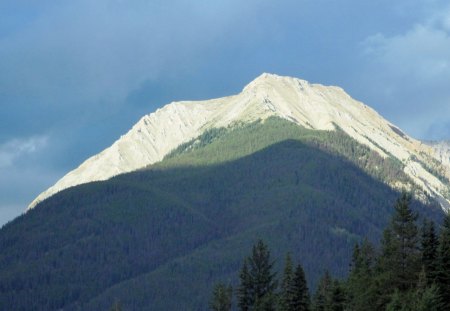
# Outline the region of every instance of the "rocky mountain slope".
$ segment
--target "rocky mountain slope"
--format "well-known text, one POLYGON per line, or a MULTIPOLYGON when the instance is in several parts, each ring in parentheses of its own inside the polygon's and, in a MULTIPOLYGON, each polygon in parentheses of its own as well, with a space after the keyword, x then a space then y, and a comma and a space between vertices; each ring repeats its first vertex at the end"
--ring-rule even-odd
POLYGON ((438 142, 433 142, 427 143, 432 147, 434 154, 434 156, 443 164, 448 167, 450 167, 450 141, 442 141, 438 142))
MULTIPOLYGON (((400 194, 387 185, 397 179, 408 184, 412 181, 403 171, 404 165, 392 157, 382 158, 378 153, 359 143, 342 131, 320 131, 307 129, 284 119, 272 117, 264 120, 227 128, 213 129, 180 146, 161 161, 141 170, 116 176, 107 180, 75 186, 57 193, 0 229, 0 310, 85 311, 110 310, 113 302, 120 301, 124 310, 207 310, 213 286, 218 282, 228 282, 235 288, 242 261, 258 238, 268 242, 280 276, 287 250, 303 265, 311 290, 327 268, 333 276, 341 278, 347 275, 354 245, 366 238, 373 242, 379 240, 393 210, 393 204, 400 194)), ((412 206, 422 216, 441 224, 443 213, 437 204, 430 205, 414 200, 412 206)))
MULTIPOLYGON (((439 201, 445 211, 450 207, 448 180, 450 176, 450 163, 434 148, 408 136, 369 107, 353 99, 339 87, 325 86, 290 77, 283 77, 271 74, 263 74, 247 85, 238 95, 204 101, 187 101, 171 103, 144 117, 128 132, 107 149, 85 161, 77 168, 66 175, 53 186, 41 194, 28 207, 33 208, 41 201, 66 188, 92 181, 105 180, 119 174, 134 171, 159 161, 181 144, 187 142, 212 128, 226 127, 241 123, 249 123, 259 119, 263 120, 274 115, 310 129, 331 131, 340 129, 359 142, 369 147, 383 157, 392 156, 403 163, 405 172, 422 192, 424 198, 429 196, 439 201)), ((396 188, 412 186, 397 182, 390 185, 396 188)))

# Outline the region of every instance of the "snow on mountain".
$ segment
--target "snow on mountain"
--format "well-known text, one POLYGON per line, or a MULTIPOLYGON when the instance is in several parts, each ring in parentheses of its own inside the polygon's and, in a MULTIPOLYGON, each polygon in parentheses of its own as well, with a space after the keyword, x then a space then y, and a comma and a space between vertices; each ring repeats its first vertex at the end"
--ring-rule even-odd
POLYGON ((77 168, 66 175, 53 186, 42 193, 29 205, 30 209, 41 201, 60 191, 69 187, 92 181, 104 180, 121 173, 130 172, 162 160, 169 152, 181 144, 196 137, 209 128, 227 126, 237 122, 251 122, 259 119, 263 120, 271 116, 278 116, 308 128, 319 130, 334 130, 338 127, 358 141, 368 146, 384 157, 393 155, 405 165, 405 171, 420 188, 440 201, 444 209, 450 208, 450 202, 447 198, 448 192, 448 185, 442 182, 442 178, 433 175, 430 167, 439 171, 446 177, 450 178, 450 167, 449 148, 446 153, 438 152, 436 148, 423 143, 408 136, 395 126, 387 121, 371 108, 353 99, 339 87, 321 85, 290 77, 284 77, 265 73, 247 85, 240 94, 222 98, 203 101, 185 101, 171 103, 144 117, 110 147, 85 161, 77 168))

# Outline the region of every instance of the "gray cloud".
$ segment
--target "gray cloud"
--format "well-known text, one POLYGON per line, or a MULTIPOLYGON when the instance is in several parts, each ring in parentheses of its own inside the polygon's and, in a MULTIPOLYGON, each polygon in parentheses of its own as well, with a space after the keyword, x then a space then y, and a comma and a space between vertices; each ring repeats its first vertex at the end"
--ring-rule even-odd
POLYGON ((352 95, 372 106, 389 119, 417 137, 432 138, 445 137, 448 121, 448 72, 447 68, 449 17, 444 0, 357 1, 311 0, 187 1, 102 0, 54 1, 7 0, 0 2, 0 124, 0 170, 0 221, 9 219, 4 211, 19 207, 17 214, 40 192, 90 156, 107 147, 142 116, 173 100, 203 99, 228 95, 239 92, 244 85, 264 71, 295 76, 319 83, 341 85, 352 95), (25 147, 28 140, 48 137, 32 152, 25 147))
POLYGON ((44 136, 39 136, 35 137, 31 137, 26 139, 14 139, 10 140, 5 143, 0 145, 0 168, 4 168, 12 166, 15 160, 21 157, 21 156, 33 153, 44 147, 47 143, 48 137, 44 136))
POLYGON ((439 131, 430 131, 431 127, 436 127, 440 123, 448 122, 450 117, 450 90, 448 86, 450 79, 450 32, 447 24, 450 19, 450 10, 447 9, 433 15, 421 23, 417 23, 410 29, 404 33, 389 37, 379 33, 367 38, 362 45, 366 62, 364 70, 366 91, 372 92, 372 97, 377 97, 379 101, 379 107, 393 118, 411 134, 419 138, 434 139, 447 139, 450 134, 439 131))

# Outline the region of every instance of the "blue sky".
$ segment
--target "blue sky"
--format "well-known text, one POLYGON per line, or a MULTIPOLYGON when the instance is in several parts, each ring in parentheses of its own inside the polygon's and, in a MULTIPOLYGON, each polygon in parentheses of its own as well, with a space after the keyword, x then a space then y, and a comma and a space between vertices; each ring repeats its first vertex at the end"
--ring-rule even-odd
POLYGON ((88 157, 107 147, 144 115, 171 101, 186 99, 205 99, 238 93, 246 84, 263 72, 294 76, 318 83, 342 86, 352 97, 364 102, 412 136, 421 139, 450 139, 450 5, 441 0, 340 0, 246 0, 207 1, 81 0, 1 0, 0 8, 0 225, 20 214, 34 197, 88 157))

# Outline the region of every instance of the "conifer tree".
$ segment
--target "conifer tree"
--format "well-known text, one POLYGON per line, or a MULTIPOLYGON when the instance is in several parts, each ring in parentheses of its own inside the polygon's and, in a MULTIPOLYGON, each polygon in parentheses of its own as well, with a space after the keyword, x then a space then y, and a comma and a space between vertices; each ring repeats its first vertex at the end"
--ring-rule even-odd
POLYGON ((344 311, 345 307, 346 298, 345 297, 345 292, 343 288, 340 283, 336 280, 333 281, 331 296, 330 311, 344 311))
POLYGON ((280 311, 305 311, 310 310, 310 300, 309 293, 306 281, 304 272, 302 267, 299 263, 294 272, 290 253, 286 257, 286 262, 281 286, 280 305, 280 311))
POLYGON ((420 273, 416 291, 413 298, 413 304, 412 309, 415 311, 438 311, 442 309, 442 307, 437 286, 434 283, 430 284, 425 271, 425 267, 423 267, 421 273, 420 273))
POLYGON ((238 306, 241 311, 249 311, 254 302, 252 291, 252 285, 253 287, 252 280, 250 274, 248 270, 248 266, 247 259, 245 259, 239 276, 240 278, 240 283, 237 292, 238 306))
POLYGON ((238 290, 238 303, 240 310, 244 311, 251 310, 269 311, 275 309, 275 290, 277 286, 275 278, 276 274, 272 272, 274 262, 271 261, 270 256, 270 252, 265 244, 261 239, 253 247, 251 256, 247 258, 241 271, 240 278, 240 284, 238 290))
POLYGON ((328 271, 326 271, 324 275, 320 280, 315 294, 313 300, 313 310, 316 311, 329 311, 331 308, 332 283, 332 280, 330 275, 328 271))
POLYGON ((429 286, 422 292, 421 292, 417 302, 413 310, 416 311, 434 311, 449 310, 444 308, 441 302, 439 291, 436 285, 434 284, 433 284, 429 286))
POLYGON ((444 305, 445 303, 444 310, 450 310, 450 212, 446 216, 441 230, 438 257, 438 269, 436 281, 439 291, 441 300, 444 305))
POLYGON ((283 311, 289 311, 293 310, 295 295, 294 272, 291 257, 289 253, 286 256, 285 265, 281 284, 280 303, 280 309, 283 311))
POLYGON ((374 280, 375 249, 371 243, 366 238, 360 245, 356 244, 353 253, 350 273, 347 282, 347 289, 348 295, 347 308, 350 310, 376 310, 376 296, 374 280))
POLYGON ((438 267, 438 250, 439 242, 435 230, 434 222, 430 221, 424 220, 422 231, 421 247, 422 251, 422 263, 426 276, 427 284, 431 285, 435 280, 438 267))
POLYGON ((229 311, 231 310, 232 300, 232 288, 231 286, 227 286, 222 283, 216 284, 213 290, 213 296, 210 305, 211 310, 216 311, 229 311))
POLYGON ((300 264, 298 264, 295 271, 294 278, 294 301, 292 310, 299 311, 309 311, 311 303, 310 298, 309 291, 306 280, 303 268, 300 264))
POLYGON ((418 241, 418 229, 415 222, 419 216, 410 209, 411 196, 404 192, 397 201, 395 207, 395 212, 391 224, 392 230, 394 234, 394 243, 396 250, 394 257, 393 275, 395 279, 394 280, 400 291, 404 291, 415 287, 420 269, 420 262, 418 241))
POLYGON ((380 269, 384 276, 384 282, 383 286, 392 292, 397 288, 400 292, 404 292, 414 287, 417 281, 418 275, 420 271, 420 252, 418 242, 418 230, 416 224, 417 214, 412 211, 410 207, 411 196, 403 192, 401 196, 397 201, 395 205, 395 210, 389 227, 385 230, 382 242, 382 254, 380 258, 380 269))

